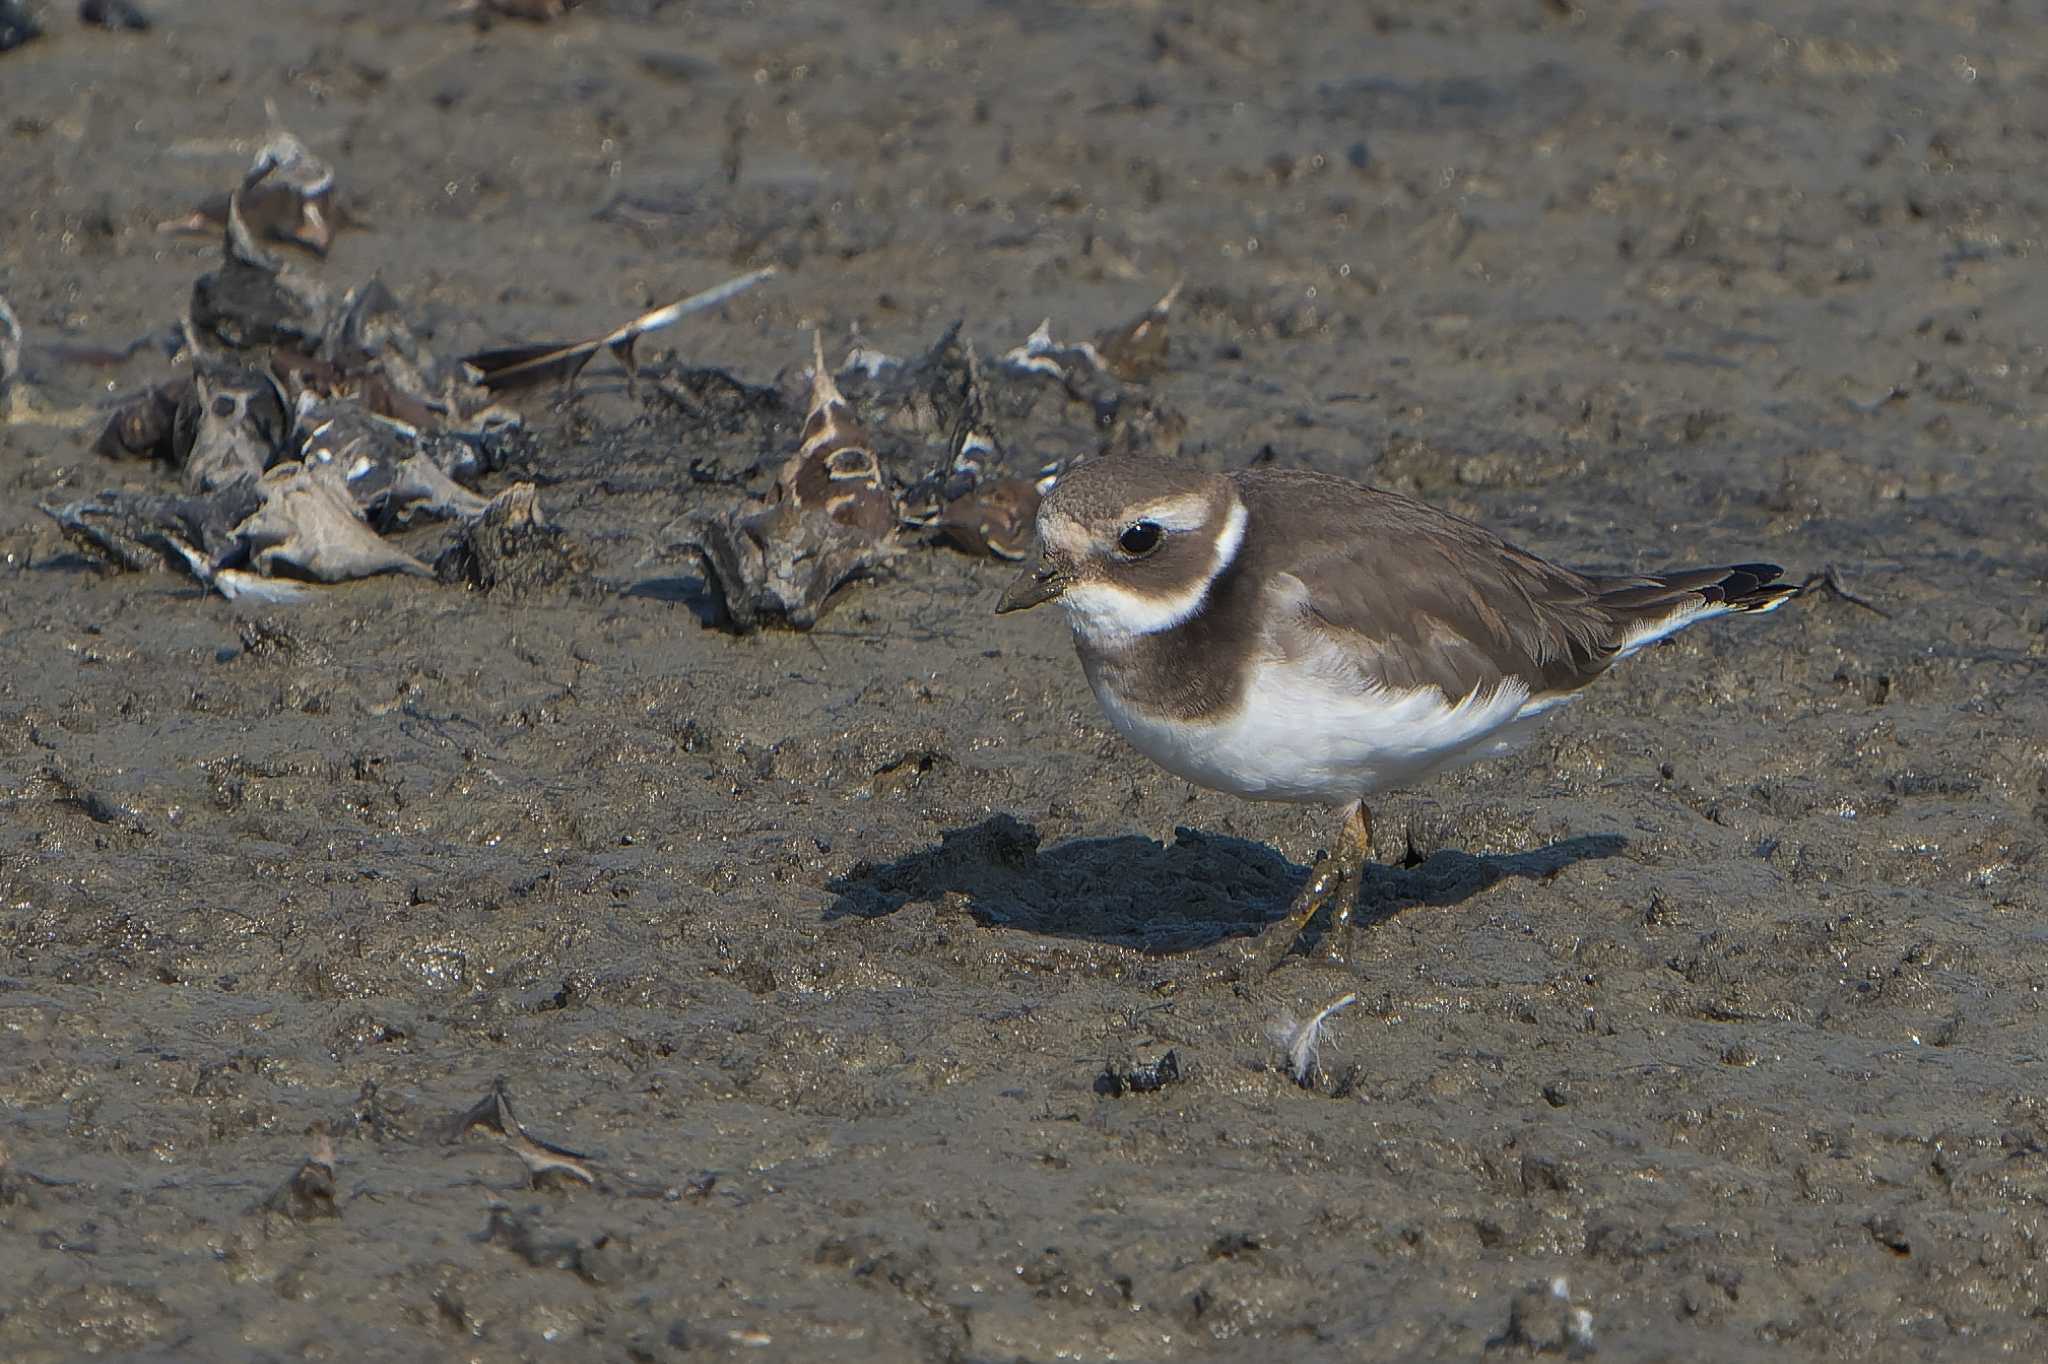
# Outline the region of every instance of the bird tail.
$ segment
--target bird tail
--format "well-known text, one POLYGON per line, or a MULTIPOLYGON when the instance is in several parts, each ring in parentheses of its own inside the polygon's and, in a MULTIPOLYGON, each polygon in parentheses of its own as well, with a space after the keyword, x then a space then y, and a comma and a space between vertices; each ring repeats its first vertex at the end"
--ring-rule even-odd
POLYGON ((1732 613, 1764 613, 1775 609, 1800 592, 1800 586, 1780 580, 1783 571, 1778 565, 1754 563, 1631 577, 1594 579, 1593 585, 1598 603, 1615 623, 1615 657, 1625 657, 1698 621, 1732 613))

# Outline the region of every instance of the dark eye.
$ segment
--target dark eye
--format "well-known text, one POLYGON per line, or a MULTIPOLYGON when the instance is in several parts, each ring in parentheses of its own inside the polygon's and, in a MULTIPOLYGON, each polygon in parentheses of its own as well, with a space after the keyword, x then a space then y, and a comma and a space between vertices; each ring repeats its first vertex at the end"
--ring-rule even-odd
POLYGON ((1163 538, 1161 527, 1153 521, 1139 521, 1126 528, 1119 537, 1118 546, 1125 554, 1134 557, 1142 557, 1157 549, 1163 538))

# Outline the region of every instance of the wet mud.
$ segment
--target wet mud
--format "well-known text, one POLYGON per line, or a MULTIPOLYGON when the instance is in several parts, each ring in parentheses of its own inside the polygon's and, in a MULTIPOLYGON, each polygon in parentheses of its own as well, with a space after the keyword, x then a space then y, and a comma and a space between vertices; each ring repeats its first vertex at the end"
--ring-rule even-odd
MULTIPOLYGON (((2043 274, 2048 34, 2030 6, 810 3, 587 3, 542 24, 414 4, 154 4, 148 29, 86 27, 62 4, 0 62, 0 287, 22 330, 0 446, 0 1357, 182 1358, 1375 1359, 1547 1355, 1648 1359, 2033 1357, 2043 1347, 2048 1216, 2048 865, 2048 275, 2043 274), (1317 467, 1422 495, 1560 560, 1606 571, 1772 558, 1814 587, 1773 617, 1696 628, 1609 676, 1519 753, 1383 799, 1352 961, 1301 957, 1249 984, 1212 980, 1206 953, 1278 917, 1332 830, 1322 814, 1233 801, 1167 778, 1106 728, 1052 614, 991 615, 1012 565, 910 535, 844 584, 810 630, 725 628, 701 526, 763 497, 799 442, 810 342, 919 356, 956 320, 987 362, 1049 319, 1062 340, 1127 323, 1182 278, 1164 363, 1133 383, 1187 461, 1317 467), (449 570, 321 586, 297 603, 231 602, 178 572, 109 572, 40 511, 112 490, 173 494, 175 475, 92 448, 116 402, 180 376, 159 342, 221 257, 218 236, 159 231, 236 184, 275 118, 336 169, 336 229, 323 258, 272 243, 333 292, 377 278, 441 356, 589 336, 747 270, 775 266, 773 282, 640 342, 634 392, 614 361, 505 397, 526 419, 518 452, 478 493, 530 481, 544 518, 468 526, 449 570), (1350 993, 1301 1066, 1300 1024, 1350 993)), ((1064 404, 1021 461, 1085 457, 1108 438, 1088 407, 1064 404)))

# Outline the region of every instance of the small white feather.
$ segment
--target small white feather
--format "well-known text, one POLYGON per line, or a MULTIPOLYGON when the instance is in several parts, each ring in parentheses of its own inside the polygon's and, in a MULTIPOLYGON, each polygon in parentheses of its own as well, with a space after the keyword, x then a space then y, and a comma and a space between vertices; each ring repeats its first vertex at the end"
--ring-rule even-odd
POLYGON ((1352 991, 1332 1001, 1306 1020, 1298 1020, 1290 1013, 1284 1011, 1268 1024, 1268 1036, 1284 1050, 1291 1076, 1299 1085, 1308 1086, 1314 1084, 1322 1045, 1330 1020, 1336 1015, 1357 1002, 1358 995, 1352 991))

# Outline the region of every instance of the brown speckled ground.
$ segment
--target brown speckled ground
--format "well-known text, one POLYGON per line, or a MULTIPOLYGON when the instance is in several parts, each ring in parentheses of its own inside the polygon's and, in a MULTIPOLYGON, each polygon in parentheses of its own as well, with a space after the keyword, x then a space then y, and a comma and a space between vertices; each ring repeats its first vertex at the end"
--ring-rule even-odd
POLYGON ((2047 893, 2048 535, 2043 164, 2048 157, 2048 22, 2030 5, 1370 5, 589 3, 561 24, 474 29, 422 3, 158 3, 148 35, 90 33, 50 4, 51 36, 0 58, 0 286, 29 330, 32 421, 0 426, 0 1356, 180 1358, 1393 1359, 1565 1346, 1557 1276, 1612 1359, 2040 1357, 2048 1331, 2047 893), (1561 558, 1603 568, 1765 557, 1840 576, 1888 615, 1819 592, 1768 619, 1698 629, 1611 677, 1520 755, 1388 800, 1355 969, 1298 961, 1250 991, 1201 983, 1196 948, 1276 914, 1329 830, 1316 817, 1200 793, 1147 767, 1104 728, 1054 616, 991 617, 1003 567, 930 552, 850 594, 814 635, 736 639, 700 628, 677 521, 727 494, 688 481, 689 450, 606 384, 569 417, 533 402, 546 505, 592 554, 594 590, 518 600, 379 581, 254 615, 167 577, 100 577, 34 508, 149 473, 100 463, 65 413, 156 375, 147 357, 111 374, 61 365, 39 343, 128 340, 172 321, 216 247, 152 228, 238 173, 270 101, 336 167, 363 222, 317 270, 338 285, 380 274, 449 349, 594 329, 765 260, 783 279, 664 340, 762 382, 802 360, 810 324, 907 352, 961 313, 985 345, 1011 345, 1046 313, 1072 334, 1127 317, 1185 272, 1173 367, 1154 387, 1193 420, 1188 457, 1219 468, 1259 453, 1412 490, 1561 558), (488 1134, 443 1135, 500 1076, 535 1134, 602 1157, 604 1184, 537 1190, 488 1134), (1354 989, 1314 1093, 1288 1082, 1265 1025, 1354 989), (264 1204, 316 1145, 322 1123, 336 1147, 333 1204, 264 1204), (622 190, 684 204, 660 232, 592 216, 622 190), (1115 1098, 1096 1082, 1172 1049, 1181 1082, 1115 1098))

